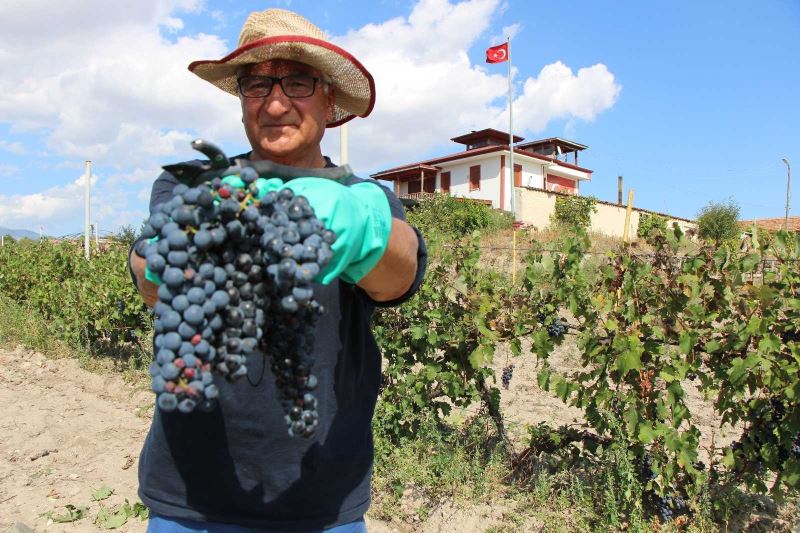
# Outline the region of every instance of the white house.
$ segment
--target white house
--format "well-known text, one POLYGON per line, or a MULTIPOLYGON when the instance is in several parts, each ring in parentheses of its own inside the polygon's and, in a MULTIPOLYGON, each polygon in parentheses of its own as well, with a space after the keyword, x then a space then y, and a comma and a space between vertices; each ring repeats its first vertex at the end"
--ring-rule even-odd
MULTIPOLYGON (((395 193, 402 198, 418 198, 430 193, 437 192, 484 201, 496 208, 510 211, 512 176, 510 166, 509 134, 493 129, 484 129, 453 138, 454 142, 465 145, 466 149, 461 152, 382 171, 372 175, 374 179, 394 182, 395 193)), ((573 194, 579 194, 581 182, 591 180, 592 170, 578 166, 578 153, 588 147, 562 138, 552 138, 520 144, 523 138, 514 135, 514 162, 513 185, 518 188, 529 188, 573 194)))

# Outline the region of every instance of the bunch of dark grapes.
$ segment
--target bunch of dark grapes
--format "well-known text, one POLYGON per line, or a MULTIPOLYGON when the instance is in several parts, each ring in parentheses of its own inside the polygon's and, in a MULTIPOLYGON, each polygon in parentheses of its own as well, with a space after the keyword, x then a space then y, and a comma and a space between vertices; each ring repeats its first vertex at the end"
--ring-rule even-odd
POLYGON ((154 329, 155 360, 150 370, 159 408, 165 411, 191 412, 197 407, 203 410, 214 409, 219 394, 213 372, 232 382, 247 375, 247 356, 268 355, 280 393, 290 435, 310 437, 318 426, 317 401, 312 392, 317 386, 317 377, 311 374, 313 338, 311 332, 322 307, 314 299, 312 281, 333 256, 330 246, 336 238, 316 217, 307 200, 287 189, 266 194, 261 200, 255 200, 257 172, 251 168, 230 167, 228 175, 238 174, 246 188, 237 188, 217 178, 195 187, 175 186, 173 199, 155 208, 142 233, 150 240, 138 243, 136 252, 146 258, 148 269, 161 277, 154 329))
MULTIPOLYGON (((647 507, 652 511, 656 512, 663 522, 669 522, 678 516, 690 514, 691 510, 687 504, 686 500, 677 494, 673 493, 662 496, 658 495, 651 489, 646 491, 644 496, 647 507)), ((656 478, 652 474, 647 477, 656 478)))
POLYGON ((676 513, 679 515, 684 514, 689 510, 685 500, 679 496, 665 496, 657 498, 657 508, 661 517, 664 522, 669 522, 675 517, 676 513))
POLYGON ((649 453, 645 452, 641 459, 640 477, 640 481, 644 484, 648 483, 656 478, 656 474, 653 469, 653 464, 652 457, 649 453))
POLYGON ((738 441, 733 442, 730 448, 737 460, 734 468, 736 472, 750 471, 760 476, 766 473, 767 467, 761 451, 765 446, 777 447, 777 464, 781 465, 792 456, 800 458, 800 435, 796 435, 790 447, 781 444, 778 437, 786 415, 786 406, 782 399, 776 396, 771 396, 768 403, 764 402, 752 411, 751 425, 747 428, 738 441), (759 457, 746 457, 745 449, 757 452, 759 457))
POLYGON ((515 366, 512 364, 504 367, 502 371, 501 380, 502 385, 505 390, 509 389, 510 383, 512 379, 515 366))
POLYGON ((551 324, 547 326, 547 331, 549 336, 553 338, 560 338, 566 333, 567 329, 567 325, 566 321, 560 318, 556 318, 551 324))

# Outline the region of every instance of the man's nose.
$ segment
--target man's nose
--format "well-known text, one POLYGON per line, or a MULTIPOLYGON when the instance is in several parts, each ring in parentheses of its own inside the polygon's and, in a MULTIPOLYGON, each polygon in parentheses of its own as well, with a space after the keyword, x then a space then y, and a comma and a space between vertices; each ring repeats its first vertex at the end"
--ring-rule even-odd
POLYGON ((273 87, 271 93, 265 97, 264 109, 270 114, 275 115, 281 115, 289 111, 292 106, 291 98, 285 95, 281 86, 280 83, 276 83, 273 87))

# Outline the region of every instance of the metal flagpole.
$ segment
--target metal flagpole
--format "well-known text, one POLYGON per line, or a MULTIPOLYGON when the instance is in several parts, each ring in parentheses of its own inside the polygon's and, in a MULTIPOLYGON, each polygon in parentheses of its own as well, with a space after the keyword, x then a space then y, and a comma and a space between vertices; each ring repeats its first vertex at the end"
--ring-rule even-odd
POLYGON ((511 193, 510 197, 511 203, 510 205, 513 218, 516 220, 515 203, 515 191, 514 176, 515 178, 514 163, 513 134, 512 90, 511 69, 510 36, 507 37, 508 61, 508 88, 509 110, 509 139, 510 157, 511 193))
POLYGON ((85 259, 90 260, 90 212, 91 170, 91 161, 87 160, 86 162, 85 187, 85 214, 84 237, 85 259))

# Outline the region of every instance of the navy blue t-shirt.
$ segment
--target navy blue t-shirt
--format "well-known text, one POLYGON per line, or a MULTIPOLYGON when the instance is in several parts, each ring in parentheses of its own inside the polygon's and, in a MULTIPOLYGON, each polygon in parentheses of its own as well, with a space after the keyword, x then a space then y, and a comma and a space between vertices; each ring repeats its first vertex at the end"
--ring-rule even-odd
MULTIPOLYGON (((405 295, 391 302, 376 303, 360 288, 337 280, 326 286, 315 284, 315 297, 327 310, 318 320, 315 335, 315 364, 312 370, 320 382, 316 393, 321 424, 311 439, 289 437, 269 362, 256 355, 247 359, 248 377, 233 384, 214 376, 220 391, 219 408, 210 413, 163 413, 157 408, 141 453, 139 469, 139 497, 156 514, 176 518, 227 523, 290 532, 316 530, 349 523, 363 516, 369 506, 373 451, 371 423, 381 380, 381 357, 369 325, 375 307, 397 305, 410 298, 422 282, 427 256, 423 239, 419 233, 418 266, 415 282, 405 295)), ((150 207, 169 200, 177 179, 166 171, 154 183, 150 207)), ((405 220, 403 208, 395 195, 384 187, 394 218, 405 220)))

